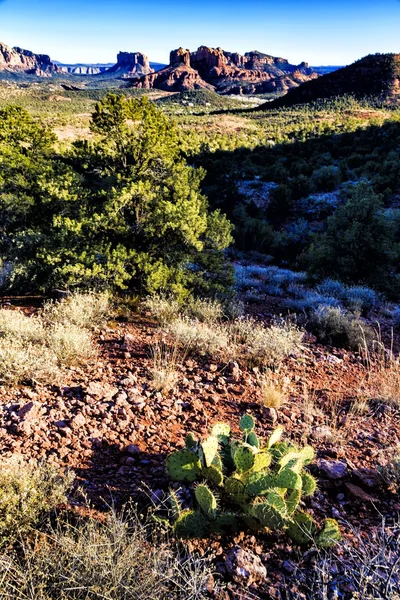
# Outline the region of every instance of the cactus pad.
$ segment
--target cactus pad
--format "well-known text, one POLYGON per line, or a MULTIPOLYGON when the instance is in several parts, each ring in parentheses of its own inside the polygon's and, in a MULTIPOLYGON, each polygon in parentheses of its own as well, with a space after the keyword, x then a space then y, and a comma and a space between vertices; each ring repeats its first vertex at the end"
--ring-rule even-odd
POLYGON ((268 468, 271 463, 272 457, 270 453, 268 452, 260 452, 254 456, 254 464, 252 468, 253 471, 256 472, 262 471, 268 468))
POLYGON ((187 450, 183 450, 171 454, 167 459, 166 464, 168 475, 173 481, 190 482, 194 482, 200 473, 201 465, 199 460, 196 454, 187 450))
POLYGON ((235 453, 234 457, 234 461, 238 472, 243 473, 250 470, 253 466, 255 461, 255 456, 253 448, 247 445, 238 447, 235 453))
POLYGON ((302 478, 297 472, 292 469, 286 467, 279 472, 275 480, 275 485, 280 488, 284 488, 294 490, 301 489, 302 485, 302 478))
POLYGON ((242 432, 248 432, 246 433, 252 432, 255 426, 255 421, 253 417, 250 415, 246 414, 241 417, 239 425, 242 432))
POLYGON ((260 441, 257 435, 252 431, 246 435, 245 433, 245 435, 247 443, 254 447, 258 449, 260 448, 260 441))
POLYGON ((267 445, 268 449, 272 447, 280 441, 284 431, 283 427, 280 426, 272 433, 268 441, 267 445))
POLYGON ((300 502, 302 493, 300 489, 296 489, 298 490, 292 490, 285 500, 286 502, 286 507, 287 513, 290 517, 296 510, 300 502))
POLYGON ((315 452, 313 448, 310 446, 305 446, 300 452, 300 458, 302 461, 304 465, 306 465, 310 464, 313 460, 315 456, 315 452))
POLYGON ((205 467, 209 467, 212 463, 218 451, 218 444, 219 446, 218 438, 214 436, 210 436, 205 440, 201 443, 201 448, 204 458, 205 467))
POLYGON ((285 516, 282 514, 273 506, 268 502, 261 502, 254 505, 251 509, 251 515, 257 519, 263 527, 265 527, 271 530, 277 530, 282 529, 285 525, 285 516))
POLYGON ((222 536, 236 534, 240 529, 240 525, 238 517, 233 513, 222 513, 211 523, 211 530, 215 533, 222 535, 222 536))
POLYGON ((195 437, 193 433, 188 433, 186 436, 185 441, 185 445, 187 450, 195 450, 198 444, 198 440, 195 437))
POLYGON ((202 511, 209 520, 214 520, 216 516, 217 508, 217 502, 215 497, 211 490, 207 486, 203 484, 199 484, 195 490, 195 496, 198 503, 202 511))
POLYGON ((230 426, 228 424, 222 423, 216 423, 213 427, 211 433, 211 435, 220 439, 220 441, 227 442, 231 434, 230 426))
POLYGON ((312 517, 306 513, 302 512, 296 512, 287 530, 289 537, 296 543, 300 545, 306 545, 310 543, 317 532, 317 527, 316 523, 312 517))
POLYGON ((340 528, 336 520, 332 519, 326 519, 323 523, 323 527, 316 537, 315 541, 317 546, 321 548, 325 549, 329 548, 341 540, 340 528))
POLYGON ((176 521, 175 521, 173 530, 176 536, 180 538, 203 538, 208 534, 209 528, 208 522, 205 516, 199 511, 188 510, 181 513, 176 521))
POLYGON ((274 487, 275 483, 275 479, 273 475, 269 474, 264 475, 259 473, 255 473, 250 476, 245 488, 247 494, 252 497, 261 496, 265 495, 268 491, 274 487))
POLYGON ((301 475, 302 481, 302 492, 304 496, 308 496, 312 495, 315 491, 317 487, 317 483, 314 477, 310 474, 304 471, 301 475))
POLYGON ((207 481, 213 485, 217 486, 221 486, 223 482, 223 472, 213 465, 209 466, 211 467, 205 467, 201 470, 201 474, 207 481))

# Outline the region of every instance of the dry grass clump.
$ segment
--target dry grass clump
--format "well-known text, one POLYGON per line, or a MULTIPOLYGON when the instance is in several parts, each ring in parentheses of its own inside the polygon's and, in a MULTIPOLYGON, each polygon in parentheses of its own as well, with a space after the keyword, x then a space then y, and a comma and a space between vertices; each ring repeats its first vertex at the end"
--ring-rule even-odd
POLYGON ((181 311, 181 307, 177 300, 171 297, 158 295, 154 295, 146 298, 141 304, 142 310, 149 313, 157 322, 164 326, 170 323, 178 317, 181 311))
POLYGON ((0 309, 0 338, 4 338, 11 341, 17 339, 26 344, 43 343, 46 336, 46 331, 42 319, 35 317, 27 318, 24 313, 17 310, 13 311, 4 309, 0 309))
POLYGON ((92 330, 96 329, 104 324, 110 312, 110 295, 106 293, 97 294, 99 293, 73 293, 65 299, 61 301, 46 303, 41 313, 42 320, 51 324, 71 324, 85 329, 92 330))
POLYGON ((268 326, 253 319, 238 319, 232 324, 231 331, 232 337, 240 348, 244 356, 250 364, 262 365, 270 367, 275 367, 285 358, 295 352, 300 345, 302 341, 304 334, 302 330, 292 323, 284 321, 268 326))
POLYGON ((57 506, 66 501, 66 494, 74 478, 70 475, 63 477, 54 469, 48 465, 33 465, 26 462, 19 456, 15 456, 8 460, 3 460, 0 465, 0 547, 12 542, 18 537, 25 534, 38 524, 42 516, 46 515, 57 506))
POLYGON ((49 329, 47 339, 49 346, 56 357, 58 364, 66 367, 76 366, 94 358, 97 353, 96 349, 93 343, 91 334, 86 330, 71 323, 67 324, 57 323, 49 329))
POLYGON ((54 380, 59 374, 59 370, 56 358, 53 352, 48 348, 41 344, 24 344, 20 339, 8 340, 4 338, 0 340, 0 384, 13 385, 18 383, 31 382, 44 382, 54 380))
POLYGON ((365 392, 370 399, 379 401, 383 403, 395 406, 400 407, 400 357, 390 354, 385 361, 380 360, 370 363, 369 372, 365 384, 365 392))
POLYGON ((172 347, 168 346, 162 341, 158 341, 151 349, 153 364, 149 371, 152 381, 152 386, 155 391, 166 392, 173 389, 178 380, 179 376, 178 366, 183 361, 183 356, 176 344, 172 347))
POLYGON ((153 542, 146 526, 133 513, 120 518, 112 512, 106 521, 98 521, 93 518, 79 521, 76 525, 61 524, 36 544, 24 543, 18 554, 10 552, 0 555, 0 599, 11 600, 26 598, 30 600, 150 600, 202 600, 208 597, 206 586, 211 573, 208 562, 195 556, 179 553, 177 548, 163 541, 153 542))
POLYGON ((195 320, 191 320, 186 317, 179 317, 170 323, 168 327, 168 331, 176 340, 178 344, 188 350, 198 352, 201 354, 214 354, 223 350, 227 350, 230 343, 228 327, 222 324, 212 324, 212 325, 195 320))
POLYGON ((285 385, 281 382, 277 382, 272 378, 272 374, 268 372, 258 377, 258 383, 260 387, 261 401, 264 407, 279 409, 285 402, 287 398, 286 394, 285 385))
POLYGON ((218 300, 195 298, 197 299, 192 299, 184 313, 188 316, 201 322, 211 324, 220 321, 224 315, 223 306, 218 300))
POLYGON ((50 302, 35 316, 27 316, 17 310, 0 310, 0 383, 5 383, 9 385, 33 381, 45 383, 60 375, 60 368, 81 365, 96 356, 96 349, 93 343, 90 331, 100 325, 105 319, 109 304, 108 295, 75 294, 60 302, 50 302))
POLYGON ((189 350, 212 355, 219 352, 229 353, 230 357, 237 358, 254 365, 260 365, 274 367, 297 349, 303 339, 303 332, 293 324, 285 322, 268 326, 253 319, 239 319, 226 323, 219 322, 205 323, 185 317, 179 317, 170 323, 167 330, 177 341, 179 345, 189 350))

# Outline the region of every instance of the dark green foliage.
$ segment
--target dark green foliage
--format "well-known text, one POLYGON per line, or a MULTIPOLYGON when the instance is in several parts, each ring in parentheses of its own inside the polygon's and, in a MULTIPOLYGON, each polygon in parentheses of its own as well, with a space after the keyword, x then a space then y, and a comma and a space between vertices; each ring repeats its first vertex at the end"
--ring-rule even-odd
MULTIPOLYGON (((349 200, 334 213, 327 221, 326 231, 316 238, 307 255, 306 261, 310 271, 322 277, 328 277, 337 278, 344 281, 360 283, 388 291, 396 289, 394 272, 400 252, 394 223, 384 215, 382 201, 367 184, 362 183, 354 187, 349 200)), ((397 287, 400 291, 400 280, 397 280, 397 287)))
POLYGON ((303 496, 311 495, 316 490, 316 481, 304 468, 314 457, 314 450, 309 445, 300 450, 294 446, 280 441, 283 431, 280 427, 271 434, 266 447, 262 446, 261 441, 257 438, 258 446, 248 444, 249 438, 253 440, 255 423, 252 416, 245 414, 240 421, 240 428, 245 439, 239 440, 232 437, 229 426, 218 424, 213 427, 211 436, 202 442, 195 444, 191 441, 192 452, 181 450, 170 455, 167 460, 167 472, 174 481, 190 482, 197 481, 208 483, 200 483, 194 488, 195 506, 194 510, 177 511, 176 494, 172 495, 171 512, 174 533, 179 537, 205 537, 213 532, 224 535, 233 534, 240 530, 286 530, 297 544, 309 544, 317 535, 322 547, 327 547, 338 541, 340 535, 337 523, 328 519, 321 527, 306 513, 300 511, 299 506, 303 496), (208 464, 214 455, 213 466, 208 464), (215 448, 215 440, 220 442, 215 448), (187 458, 191 452, 193 459, 187 458))
POLYGON ((94 142, 77 142, 69 155, 56 155, 52 147, 53 136, 34 122, 23 109, 10 108, 0 111, 0 158, 3 168, 0 176, 1 260, 13 265, 11 285, 26 290, 45 290, 52 287, 107 287, 148 292, 167 290, 182 298, 192 293, 226 295, 232 282, 232 271, 224 259, 223 251, 231 241, 231 225, 218 211, 209 214, 206 198, 200 193, 200 183, 204 175, 203 170, 190 167, 182 156, 179 136, 174 126, 147 98, 134 99, 108 94, 96 107, 91 126, 94 142))

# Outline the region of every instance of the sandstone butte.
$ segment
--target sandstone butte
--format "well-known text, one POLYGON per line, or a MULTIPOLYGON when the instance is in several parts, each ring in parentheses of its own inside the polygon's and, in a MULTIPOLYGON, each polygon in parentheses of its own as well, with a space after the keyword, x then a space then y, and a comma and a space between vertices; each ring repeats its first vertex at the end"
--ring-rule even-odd
POLYGON ((204 88, 213 90, 223 93, 285 93, 290 89, 296 87, 305 82, 319 77, 305 62, 297 66, 291 64, 285 59, 263 54, 257 51, 249 52, 244 55, 227 52, 219 48, 210 48, 202 45, 195 53, 183 48, 170 52, 170 65, 155 73, 147 74, 132 84, 136 87, 146 89, 154 88, 169 91, 184 91, 204 88))

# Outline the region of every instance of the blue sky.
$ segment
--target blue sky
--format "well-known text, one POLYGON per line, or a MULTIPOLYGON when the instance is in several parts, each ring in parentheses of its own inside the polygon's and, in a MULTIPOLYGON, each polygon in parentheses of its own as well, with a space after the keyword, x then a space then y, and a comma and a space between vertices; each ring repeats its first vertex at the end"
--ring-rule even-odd
POLYGON ((400 0, 335 0, 331 2, 311 0, 252 0, 247 2, 235 0, 203 0, 196 2, 189 0, 46 0, 0 0, 0 41, 12 46, 17 45, 38 53, 50 54, 53 59, 65 62, 114 62, 119 50, 145 52, 152 61, 168 62, 169 50, 182 46, 195 50, 199 45, 220 46, 227 50, 243 52, 256 49, 273 55, 288 58, 293 64, 304 60, 314 65, 331 64, 347 64, 369 53, 380 52, 400 52, 400 0))

